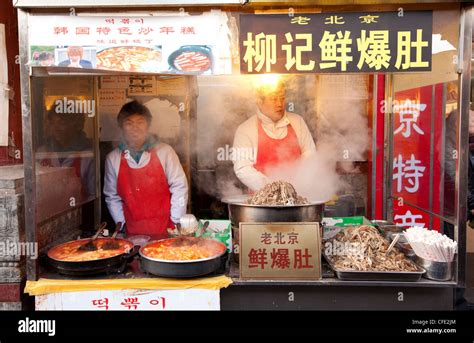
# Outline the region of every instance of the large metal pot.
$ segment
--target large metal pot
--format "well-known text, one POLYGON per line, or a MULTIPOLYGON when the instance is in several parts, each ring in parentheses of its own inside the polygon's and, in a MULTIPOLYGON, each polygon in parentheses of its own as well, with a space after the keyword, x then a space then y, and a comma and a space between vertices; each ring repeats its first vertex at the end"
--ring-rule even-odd
POLYGON ((225 263, 228 256, 225 245, 220 242, 205 238, 191 237, 171 238, 157 241, 153 241, 140 248, 139 252, 140 256, 140 265, 142 270, 147 273, 159 276, 175 278, 189 278, 203 276, 218 271, 225 263), (219 254, 208 258, 196 260, 172 261, 149 257, 144 253, 145 247, 161 242, 171 241, 183 238, 190 241, 209 241, 216 245, 221 247, 222 252, 219 254))
POLYGON ((323 214, 324 206, 325 201, 311 201, 310 204, 298 205, 273 206, 253 205, 246 203, 247 195, 235 198, 222 200, 223 202, 228 204, 230 219, 233 227, 239 227, 239 222, 321 222, 323 214))

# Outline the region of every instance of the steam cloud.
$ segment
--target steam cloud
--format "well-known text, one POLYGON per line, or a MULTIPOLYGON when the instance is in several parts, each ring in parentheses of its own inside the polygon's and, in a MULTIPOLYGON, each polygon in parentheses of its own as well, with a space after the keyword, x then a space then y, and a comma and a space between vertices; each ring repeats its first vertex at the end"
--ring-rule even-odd
MULTIPOLYGON (((364 161, 369 141, 367 122, 367 79, 352 75, 332 75, 324 76, 307 75, 288 77, 286 81, 286 103, 294 112, 303 116, 316 142, 316 154, 295 164, 289 164, 284 167, 269 171, 268 175, 272 181, 283 180, 292 183, 298 193, 311 200, 329 200, 333 195, 350 190, 348 186, 336 171, 337 161, 347 162, 342 164, 346 171, 351 171, 354 161, 364 161)), ((232 146, 233 139, 237 126, 256 113, 255 94, 252 84, 251 76, 229 76, 215 77, 199 77, 198 120, 198 145, 196 149, 199 170, 208 172, 200 173, 198 183, 202 190, 221 199, 230 198, 245 194, 241 184, 234 174, 232 161, 220 161, 216 158, 218 149, 227 145, 232 146), (216 178, 210 176, 214 169, 216 178)))

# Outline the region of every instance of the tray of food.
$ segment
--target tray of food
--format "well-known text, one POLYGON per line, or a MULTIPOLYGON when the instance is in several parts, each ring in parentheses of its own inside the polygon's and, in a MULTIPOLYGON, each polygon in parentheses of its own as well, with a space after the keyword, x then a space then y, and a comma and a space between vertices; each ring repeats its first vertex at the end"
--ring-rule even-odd
POLYGON ((342 280, 373 281, 419 281, 425 270, 414 263, 409 259, 395 247, 387 254, 390 244, 379 232, 375 227, 367 225, 348 227, 339 233, 333 238, 325 242, 323 249, 323 254, 328 263, 335 273, 338 278, 342 280))

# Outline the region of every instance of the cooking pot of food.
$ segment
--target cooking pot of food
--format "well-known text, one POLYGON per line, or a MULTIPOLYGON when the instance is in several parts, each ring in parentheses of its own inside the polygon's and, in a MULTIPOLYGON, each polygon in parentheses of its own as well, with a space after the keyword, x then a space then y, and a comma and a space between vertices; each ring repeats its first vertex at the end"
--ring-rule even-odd
MULTIPOLYGON (((324 205, 327 201, 309 200, 297 194, 296 190, 290 183, 283 181, 275 181, 267 185, 252 195, 243 195, 236 197, 221 200, 228 205, 229 212, 232 228, 234 247, 239 246, 239 223, 245 222, 321 222, 323 217, 324 205)), ((239 252, 234 252, 234 260, 238 263, 239 256, 239 252)))
POLYGON ((296 190, 290 183, 283 181, 276 181, 268 184, 257 192, 250 196, 243 195, 241 196, 223 200, 223 202, 227 203, 229 208, 230 219, 234 227, 239 227, 239 222, 321 222, 323 214, 324 206, 325 201, 319 201, 309 200, 297 194, 296 190))
POLYGON ((164 277, 181 278, 186 278, 206 275, 217 271, 225 262, 227 257, 225 244, 212 239, 196 237, 176 237, 151 242, 140 248, 139 252, 140 256, 140 265, 142 270, 147 273, 164 277))
POLYGON ((248 203, 247 198, 249 197, 244 195, 244 196, 223 200, 228 206, 230 219, 233 227, 239 227, 239 222, 321 222, 323 214, 324 206, 325 201, 310 201, 306 204, 290 205, 256 205, 248 203))
POLYGON ((123 239, 116 239, 101 237, 94 240, 94 245, 98 248, 95 250, 82 250, 78 248, 90 242, 90 238, 76 240, 63 243, 52 248, 47 252, 47 263, 61 274, 82 276, 83 275, 90 275, 113 272, 120 272, 124 270, 127 263, 131 262, 138 253, 138 247, 134 248, 133 242, 123 239), (107 249, 105 244, 115 242, 113 249, 107 249))

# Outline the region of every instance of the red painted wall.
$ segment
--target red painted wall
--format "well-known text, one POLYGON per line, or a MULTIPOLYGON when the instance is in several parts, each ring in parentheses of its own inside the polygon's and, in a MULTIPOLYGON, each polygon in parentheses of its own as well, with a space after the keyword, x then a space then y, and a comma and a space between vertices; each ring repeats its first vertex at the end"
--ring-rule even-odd
POLYGON ((22 128, 21 103, 19 65, 15 63, 16 57, 19 53, 18 40, 17 10, 13 6, 11 0, 2 0, 0 3, 0 23, 5 24, 7 52, 8 64, 8 73, 9 85, 14 91, 14 97, 9 104, 9 118, 8 123, 0 122, 0 125, 8 125, 9 136, 13 135, 15 146, 21 151, 21 159, 19 160, 9 156, 7 147, 0 147, 0 165, 8 165, 22 163, 22 128))

